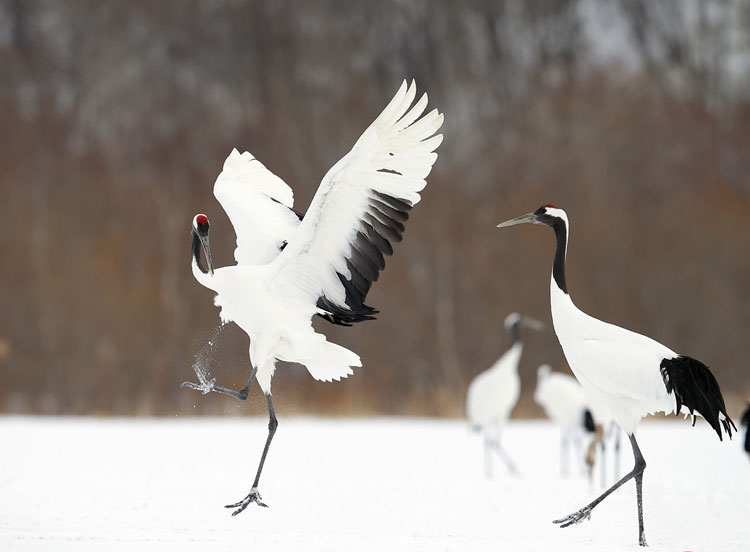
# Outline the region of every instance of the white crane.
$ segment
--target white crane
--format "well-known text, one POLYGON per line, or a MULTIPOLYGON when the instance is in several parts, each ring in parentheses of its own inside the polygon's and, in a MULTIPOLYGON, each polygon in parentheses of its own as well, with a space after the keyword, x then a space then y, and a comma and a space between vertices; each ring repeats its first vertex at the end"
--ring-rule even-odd
POLYGON ((304 217, 292 211, 293 190, 249 153, 231 152, 214 186, 214 194, 227 213, 237 233, 236 265, 214 270, 210 254, 208 217, 200 213, 193 218, 192 271, 199 283, 216 292, 215 304, 221 308, 221 320, 236 322, 250 337, 249 355, 253 369, 247 385, 239 392, 218 386, 194 365, 199 384, 187 382, 182 385, 206 393, 214 391, 245 400, 254 378, 265 396, 269 415, 268 435, 250 493, 242 501, 226 506, 238 514, 253 502, 265 507, 258 490, 259 479, 277 424, 271 397, 271 382, 277 360, 304 364, 315 380, 332 381, 352 374, 352 368, 362 366, 359 355, 329 341, 312 327, 311 318, 317 314, 332 323, 346 326, 373 318, 377 311, 364 303, 369 289, 385 265, 384 256, 393 253, 391 242, 401 241, 409 211, 416 204, 437 156, 435 152, 443 137, 436 134, 444 118, 436 109, 422 116, 428 101, 426 93, 415 103, 416 85, 404 82, 393 99, 357 141, 352 150, 327 171, 304 217), (201 247, 206 257, 207 269, 200 260, 201 247))
POLYGON ((492 476, 492 452, 494 451, 505 463, 510 472, 516 472, 515 465, 500 444, 500 429, 507 422, 520 394, 520 380, 518 369, 523 347, 520 330, 522 325, 537 330, 543 329, 543 325, 537 321, 514 312, 505 317, 504 325, 511 338, 511 347, 488 369, 482 372, 473 379, 468 388, 466 403, 467 417, 471 427, 483 432, 485 455, 485 473, 488 478, 492 476))
MULTIPOLYGON (((537 369, 537 381, 534 397, 535 402, 541 406, 550 420, 560 428, 561 434, 561 473, 567 476, 570 441, 574 446, 574 453, 579 466, 584 458, 581 446, 582 436, 596 432, 595 421, 588 403, 586 392, 574 377, 558 372, 553 372, 551 366, 544 364, 537 369)), ((593 466, 596 448, 592 448, 585 457, 589 475, 593 466)))
POLYGON ((594 501, 570 515, 554 521, 564 527, 589 519, 592 511, 601 501, 631 478, 635 477, 639 528, 639 545, 646 546, 642 506, 642 479, 646 464, 635 438, 636 426, 645 415, 658 412, 690 413, 695 424, 695 413, 702 415, 722 440, 722 428, 731 437, 731 430, 736 428, 728 415, 717 381, 706 365, 692 358, 679 354, 650 338, 591 317, 577 308, 570 298, 565 277, 565 264, 569 233, 569 222, 565 211, 553 204, 547 204, 530 213, 499 224, 503 227, 524 223, 542 224, 551 227, 555 234, 556 244, 550 289, 553 325, 567 360, 575 376, 591 395, 607 407, 616 423, 628 434, 635 460, 634 468, 594 501))

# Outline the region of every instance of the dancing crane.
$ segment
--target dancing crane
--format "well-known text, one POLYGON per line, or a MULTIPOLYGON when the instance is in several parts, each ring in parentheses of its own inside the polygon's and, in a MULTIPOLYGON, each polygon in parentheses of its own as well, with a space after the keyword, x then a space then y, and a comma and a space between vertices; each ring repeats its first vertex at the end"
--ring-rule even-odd
POLYGON ((527 223, 547 225, 555 232, 556 244, 550 288, 551 310, 555 332, 574 375, 589 393, 609 410, 612 417, 629 437, 635 461, 634 469, 592 502, 570 515, 554 521, 564 527, 589 519, 593 509, 610 494, 630 479, 635 478, 639 529, 639 544, 646 547, 642 505, 642 479, 646 464, 635 437, 636 426, 644 416, 657 412, 692 414, 694 424, 696 412, 704 417, 722 440, 722 426, 730 438, 734 424, 728 415, 717 381, 706 365, 695 359, 679 354, 650 338, 592 317, 577 308, 570 297, 566 282, 565 265, 569 234, 569 221, 565 211, 553 204, 547 204, 528 214, 500 223, 498 227, 527 223))
POLYGON ((485 455, 485 476, 492 477, 492 450, 505 462, 509 472, 516 472, 515 465, 500 444, 500 429, 507 422, 520 394, 520 381, 518 369, 523 346, 520 329, 522 325, 539 331, 544 327, 540 322, 514 312, 508 315, 504 322, 505 329, 511 334, 511 347, 488 369, 482 372, 473 379, 468 388, 466 404, 467 415, 471 428, 483 432, 485 455))
POLYGON ((182 385, 205 393, 220 392, 245 401, 254 378, 264 394, 269 415, 268 434, 252 487, 246 498, 228 506, 235 516, 252 503, 265 507, 258 490, 259 479, 278 423, 272 404, 271 383, 277 360, 303 364, 315 380, 335 381, 352 374, 352 368, 362 366, 359 355, 330 341, 312 328, 311 319, 316 314, 334 324, 346 326, 374 318, 378 311, 364 303, 369 289, 385 265, 384 256, 393 254, 392 242, 400 242, 410 210, 421 198, 419 193, 425 186, 443 136, 435 134, 442 124, 444 116, 435 109, 423 116, 428 101, 426 93, 415 103, 416 85, 404 82, 392 100, 356 142, 352 150, 327 171, 304 217, 293 210, 293 193, 290 187, 247 152, 231 152, 214 186, 214 195, 228 214, 237 235, 236 265, 214 269, 210 253, 208 216, 198 213, 192 220, 192 272, 200 284, 216 292, 215 302, 223 322, 234 321, 250 336, 249 356, 253 369, 246 387, 237 391, 215 385, 198 366, 194 366, 199 383, 186 382, 182 385), (207 268, 201 261, 201 248, 206 258, 207 268))

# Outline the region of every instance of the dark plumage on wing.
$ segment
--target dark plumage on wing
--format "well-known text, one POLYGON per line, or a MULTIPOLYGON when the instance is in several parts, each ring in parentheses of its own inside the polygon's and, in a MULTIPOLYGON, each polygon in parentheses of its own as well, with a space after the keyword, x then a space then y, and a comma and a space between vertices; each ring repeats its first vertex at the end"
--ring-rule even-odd
POLYGON ((367 213, 351 246, 351 252, 346 262, 349 275, 337 273, 346 294, 345 301, 347 308, 335 304, 323 295, 318 299, 316 307, 323 313, 317 313, 323 318, 336 325, 350 326, 354 323, 375 319, 379 311, 365 304, 366 297, 373 282, 377 281, 380 272, 385 266, 385 256, 394 253, 390 240, 400 242, 405 228, 404 223, 408 219, 412 204, 407 200, 397 198, 375 191, 370 198, 367 213))
POLYGON ((675 412, 679 414, 683 405, 687 407, 691 415, 696 411, 701 414, 716 432, 720 439, 723 440, 721 425, 731 439, 732 433, 732 428, 737 431, 736 427, 727 413, 724 401, 717 381, 706 365, 699 361, 690 357, 680 355, 674 358, 661 360, 660 368, 667 392, 675 396, 676 406, 675 412))

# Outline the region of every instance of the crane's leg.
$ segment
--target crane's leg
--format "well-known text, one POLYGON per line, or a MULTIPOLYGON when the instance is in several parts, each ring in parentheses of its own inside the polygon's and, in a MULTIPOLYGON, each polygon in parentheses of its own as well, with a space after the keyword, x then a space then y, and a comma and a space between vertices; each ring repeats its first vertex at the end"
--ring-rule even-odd
POLYGON ((500 443, 500 429, 496 428, 495 437, 492 443, 492 445, 498 457, 502 459, 510 473, 515 474, 518 472, 514 463, 502 447, 500 443))
POLYGON ((561 475, 565 476, 569 476, 569 442, 567 433, 565 429, 561 429, 561 442, 560 461, 560 465, 561 475))
POLYGON ((585 456, 583 452, 582 445, 582 438, 581 431, 576 429, 574 433, 573 439, 574 451, 574 455, 580 474, 585 475, 587 474, 587 467, 585 463, 585 456))
POLYGON ((633 470, 626 475, 601 495, 589 504, 570 515, 553 521, 558 524, 564 527, 579 523, 590 518, 591 512, 594 508, 608 496, 629 480, 635 477, 636 485, 639 526, 639 544, 642 546, 647 546, 644 532, 642 506, 642 478, 646 463, 642 455, 634 436, 632 433, 629 437, 633 451, 635 463, 633 470))
POLYGON ((606 438, 604 438, 600 443, 601 470, 601 488, 605 488, 607 480, 606 467, 607 450, 606 438))
POLYGON ((251 386, 257 372, 257 367, 254 367, 249 379, 245 387, 238 391, 215 385, 215 378, 208 380, 205 372, 195 363, 193 368, 199 381, 198 384, 190 382, 183 382, 180 387, 201 391, 204 395, 210 392, 215 392, 228 395, 243 401, 247 399, 251 386))
POLYGON ((277 428, 278 422, 273 407, 270 393, 265 394, 269 414, 268 435, 262 455, 258 467, 255 479, 248 495, 239 502, 224 506, 227 508, 237 508, 231 515, 235 516, 244 510, 251 503, 255 503, 262 507, 268 507, 263 501, 258 491, 259 481, 270 445, 277 428))
POLYGON ((620 448, 621 434, 622 432, 618 426, 612 426, 615 432, 614 453, 614 478, 617 479, 620 473, 620 448))
MULTIPOLYGON (((642 494, 642 486, 643 474, 645 469, 646 463, 637 444, 633 435, 629 436, 633 447, 636 465, 642 465, 642 469, 634 475, 636 485, 637 503, 639 530, 639 545, 644 547, 648 546, 645 537, 642 494)), ((619 428, 617 428, 618 432, 617 440, 619 445, 619 428)))
POLYGON ((602 425, 595 425, 595 431, 587 448, 585 457, 585 461, 587 468, 587 472, 590 485, 593 486, 593 471, 596 460, 596 452, 599 445, 603 443, 604 435, 604 431, 602 425))
POLYGON ((483 430, 484 448, 484 460, 485 476, 487 479, 491 479, 493 475, 493 463, 492 448, 493 450, 492 440, 489 434, 490 429, 486 428, 483 430))

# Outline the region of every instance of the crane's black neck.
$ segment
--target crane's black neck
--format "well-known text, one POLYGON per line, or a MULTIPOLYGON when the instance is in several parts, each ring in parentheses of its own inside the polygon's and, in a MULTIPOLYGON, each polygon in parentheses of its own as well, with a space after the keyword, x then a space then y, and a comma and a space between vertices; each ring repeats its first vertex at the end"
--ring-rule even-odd
POLYGON ((555 217, 549 224, 555 233, 556 241, 556 248, 553 267, 553 277, 560 290, 567 295, 568 291, 566 281, 565 268, 565 264, 568 234, 568 230, 566 222, 563 219, 555 217))
POLYGON ((510 335, 511 339, 511 347, 521 342, 521 338, 520 329, 521 324, 520 320, 514 323, 509 330, 510 335))
POLYGON ((192 242, 192 257, 194 261, 197 265, 200 271, 204 274, 208 274, 209 272, 203 265, 201 259, 201 242, 200 238, 194 230, 192 233, 193 237, 192 242))

